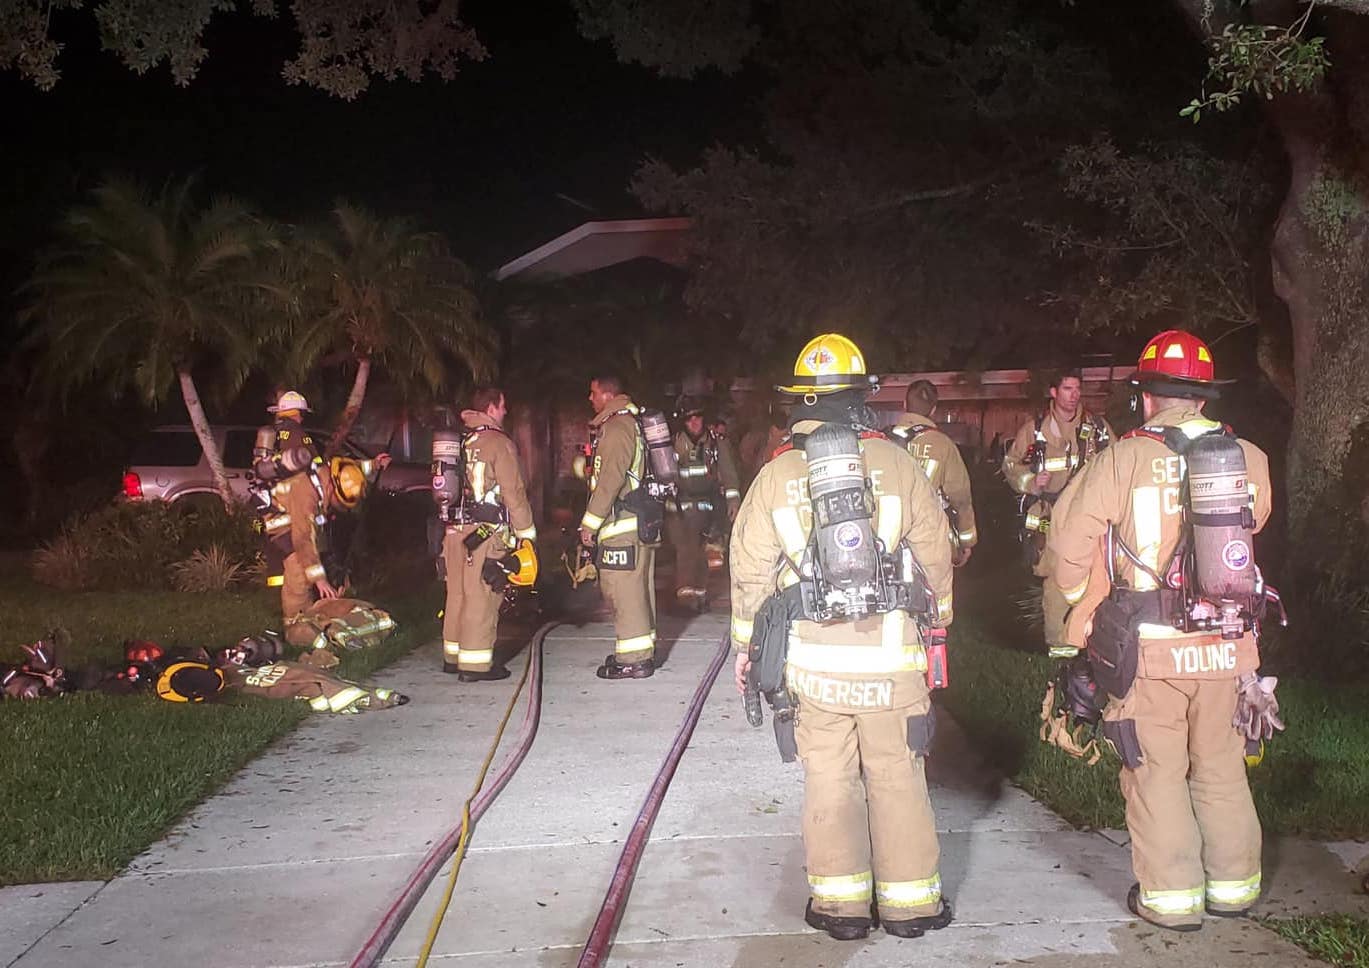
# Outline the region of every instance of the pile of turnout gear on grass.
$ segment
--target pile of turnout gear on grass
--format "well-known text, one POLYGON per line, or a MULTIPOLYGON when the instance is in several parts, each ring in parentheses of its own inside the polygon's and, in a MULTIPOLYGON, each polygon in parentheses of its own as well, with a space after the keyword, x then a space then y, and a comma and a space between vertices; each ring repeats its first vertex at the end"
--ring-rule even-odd
POLYGON ((385 611, 353 598, 318 601, 303 617, 313 632, 308 642, 296 642, 306 648, 299 662, 285 658, 281 636, 271 630, 244 637, 235 645, 212 652, 200 647, 165 649, 153 641, 126 640, 123 664, 107 668, 92 664, 76 670, 64 667, 59 658, 69 645, 69 636, 60 628, 34 644, 21 646, 26 656, 18 665, 0 663, 0 692, 5 698, 38 699, 87 690, 116 695, 151 693, 166 701, 193 703, 211 701, 235 692, 272 698, 305 700, 316 711, 346 714, 403 705, 409 698, 390 689, 362 687, 327 671, 339 663, 335 650, 356 650, 376 645, 394 631, 394 622, 385 611))

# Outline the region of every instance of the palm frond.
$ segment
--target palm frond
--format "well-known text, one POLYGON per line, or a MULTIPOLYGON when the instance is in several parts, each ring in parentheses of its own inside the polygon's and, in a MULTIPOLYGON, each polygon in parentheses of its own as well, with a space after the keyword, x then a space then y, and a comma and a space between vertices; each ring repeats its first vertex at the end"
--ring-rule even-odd
POLYGON ((109 180, 95 189, 88 204, 72 210, 60 223, 58 242, 40 257, 34 276, 20 290, 26 301, 21 315, 29 330, 28 339, 44 352, 43 372, 56 383, 107 378, 113 387, 131 387, 147 402, 157 402, 174 386, 176 367, 215 363, 237 383, 269 330, 270 307, 286 295, 267 270, 274 240, 270 230, 245 207, 232 199, 216 199, 203 209, 195 205, 193 178, 168 183, 154 195, 127 181, 109 180))

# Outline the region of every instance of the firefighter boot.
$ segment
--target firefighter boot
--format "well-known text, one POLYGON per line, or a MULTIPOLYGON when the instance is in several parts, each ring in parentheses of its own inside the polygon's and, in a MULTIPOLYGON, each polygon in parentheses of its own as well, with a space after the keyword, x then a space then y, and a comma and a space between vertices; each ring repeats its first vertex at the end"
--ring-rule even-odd
POLYGON ((1195 932, 1201 929, 1201 923, 1166 923, 1159 920, 1153 915, 1148 913, 1148 909, 1140 903, 1140 884, 1135 882, 1129 890, 1126 901, 1128 909, 1133 915, 1158 927, 1180 932, 1195 932))
POLYGON ((941 912, 933 916, 918 917, 902 920, 884 920, 883 927, 886 933, 902 938, 919 938, 927 931, 943 929, 953 922, 953 910, 950 901, 943 898, 941 912))
POLYGON ((655 673, 653 659, 649 657, 637 662, 627 663, 620 662, 614 654, 607 655, 604 662, 596 671, 597 678, 613 680, 629 678, 638 679, 648 678, 655 673))
POLYGON ((458 674, 458 681, 465 683, 488 681, 498 681, 511 677, 511 671, 503 666, 495 666, 489 669, 478 671, 460 670, 458 674))
POLYGON ((806 923, 817 930, 824 931, 834 940, 843 941, 861 940, 867 937, 869 931, 874 923, 871 917, 847 917, 823 914, 813 910, 811 897, 807 903, 804 918, 806 923))

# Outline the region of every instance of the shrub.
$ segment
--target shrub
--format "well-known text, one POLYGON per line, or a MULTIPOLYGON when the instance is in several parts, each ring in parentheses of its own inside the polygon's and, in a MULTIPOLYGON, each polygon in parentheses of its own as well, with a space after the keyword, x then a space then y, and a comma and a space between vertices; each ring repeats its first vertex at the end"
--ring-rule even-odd
POLYGON ((182 524, 181 546, 184 553, 218 547, 232 560, 246 565, 253 561, 261 549, 261 537, 256 528, 256 516, 246 505, 236 504, 227 509, 216 496, 200 501, 182 501, 170 507, 181 514, 182 524))
POLYGON ((232 585, 245 577, 247 569, 243 562, 233 560, 227 552, 216 544, 211 544, 207 550, 196 550, 186 559, 173 563, 169 569, 172 586, 179 592, 216 592, 228 590, 232 585))
POLYGON ((66 591, 75 591, 87 588, 91 580, 91 564, 89 556, 83 545, 69 534, 63 533, 43 544, 34 554, 32 564, 33 574, 38 582, 66 591))
POLYGON ((36 580, 65 589, 117 589, 170 587, 173 564, 187 562, 195 553, 215 549, 222 558, 242 569, 256 554, 258 541, 252 529, 252 515, 244 509, 227 510, 207 504, 183 508, 158 502, 120 502, 69 521, 58 538, 48 543, 35 557, 33 572, 36 580))

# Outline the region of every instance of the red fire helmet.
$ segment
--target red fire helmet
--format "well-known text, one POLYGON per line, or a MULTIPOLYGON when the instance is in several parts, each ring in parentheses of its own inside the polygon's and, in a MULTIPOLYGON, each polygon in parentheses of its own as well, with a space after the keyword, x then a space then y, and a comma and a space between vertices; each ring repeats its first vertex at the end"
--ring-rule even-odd
POLYGON ((1220 386, 1234 381, 1215 379, 1214 361, 1209 347, 1198 337, 1182 330, 1168 330, 1152 338, 1144 348, 1130 383, 1151 392, 1181 396, 1216 397, 1220 386))

